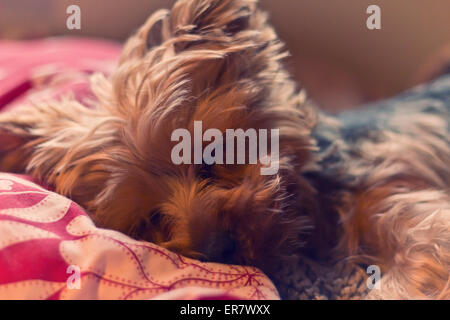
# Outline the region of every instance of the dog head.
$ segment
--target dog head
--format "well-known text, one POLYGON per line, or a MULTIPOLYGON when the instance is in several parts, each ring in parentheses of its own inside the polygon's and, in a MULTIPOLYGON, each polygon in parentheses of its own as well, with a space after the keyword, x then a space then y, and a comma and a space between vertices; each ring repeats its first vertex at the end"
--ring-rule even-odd
MULTIPOLYGON (((26 145, 35 149, 27 168, 56 186, 59 192, 70 195, 92 214, 97 224, 124 232, 138 238, 148 240, 185 255, 215 261, 255 265, 264 269, 273 264, 272 258, 290 254, 301 242, 301 234, 308 225, 305 217, 314 191, 301 176, 302 169, 310 160, 310 151, 314 145, 310 132, 315 122, 314 111, 305 102, 280 62, 286 55, 274 31, 267 23, 266 15, 257 9, 253 0, 179 0, 171 10, 157 11, 125 44, 117 70, 107 79, 99 75, 93 77, 92 87, 99 100, 96 110, 66 109, 50 114, 42 108, 41 123, 53 123, 52 129, 33 129, 34 138, 26 145), (196 164, 174 164, 171 154, 177 142, 172 140, 174 131, 182 128, 194 136, 194 121, 202 121, 203 131, 215 129, 223 133, 228 129, 279 129, 279 171, 271 175, 261 175, 262 164, 207 164, 203 161, 196 164)), ((231 150, 237 152, 237 146, 223 152, 223 160, 231 150)), ((209 144, 201 140, 202 149, 209 144)))

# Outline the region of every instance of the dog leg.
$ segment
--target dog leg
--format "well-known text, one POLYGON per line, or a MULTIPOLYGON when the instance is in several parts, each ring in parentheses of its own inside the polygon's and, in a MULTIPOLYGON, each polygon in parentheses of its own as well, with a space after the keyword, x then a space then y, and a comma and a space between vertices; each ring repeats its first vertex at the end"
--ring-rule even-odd
POLYGON ((351 163, 350 173, 361 177, 354 187, 354 191, 348 193, 344 200, 345 205, 340 209, 341 222, 343 227, 341 246, 347 256, 358 258, 361 263, 378 265, 382 269, 381 290, 373 289, 367 298, 398 299, 450 299, 450 171, 448 167, 450 156, 448 149, 448 142, 439 137, 445 137, 446 123, 433 116, 427 118, 425 115, 421 117, 410 116, 407 128, 400 133, 389 131, 380 133, 377 140, 363 142, 359 148, 360 158, 351 163), (420 126, 421 122, 427 120, 444 125, 433 127, 434 131, 428 126, 420 126))
POLYGON ((344 234, 341 245, 346 255, 365 265, 377 265, 381 270, 380 286, 371 290, 367 297, 369 299, 450 299, 450 196, 444 191, 427 189, 415 190, 397 182, 396 185, 385 185, 360 192, 356 197, 352 196, 353 204, 343 216, 344 234))
POLYGON ((443 191, 423 190, 392 194, 379 203, 377 213, 372 216, 372 223, 378 243, 379 248, 378 255, 385 273, 381 278, 380 290, 373 289, 367 297, 373 299, 450 299, 450 198, 443 191))

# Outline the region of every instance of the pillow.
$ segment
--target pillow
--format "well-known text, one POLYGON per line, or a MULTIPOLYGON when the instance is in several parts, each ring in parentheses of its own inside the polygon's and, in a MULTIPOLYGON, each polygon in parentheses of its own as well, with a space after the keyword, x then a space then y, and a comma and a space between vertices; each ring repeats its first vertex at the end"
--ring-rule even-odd
POLYGON ((86 213, 75 203, 32 182, 30 178, 24 176, 0 173, 0 299, 148 299, 152 298, 169 299, 279 299, 277 290, 268 278, 257 269, 250 267, 224 265, 213 263, 204 263, 175 254, 151 243, 134 240, 118 232, 97 228, 86 213))

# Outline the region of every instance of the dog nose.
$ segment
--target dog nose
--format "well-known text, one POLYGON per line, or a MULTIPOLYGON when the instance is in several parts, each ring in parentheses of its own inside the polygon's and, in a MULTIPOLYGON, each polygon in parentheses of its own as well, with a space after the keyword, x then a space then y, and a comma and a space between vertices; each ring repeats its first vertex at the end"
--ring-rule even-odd
POLYGON ((234 260, 237 250, 237 246, 236 242, 234 238, 231 234, 225 233, 219 234, 221 235, 216 235, 208 245, 205 254, 208 258, 208 260, 221 263, 233 263, 233 258, 234 260))

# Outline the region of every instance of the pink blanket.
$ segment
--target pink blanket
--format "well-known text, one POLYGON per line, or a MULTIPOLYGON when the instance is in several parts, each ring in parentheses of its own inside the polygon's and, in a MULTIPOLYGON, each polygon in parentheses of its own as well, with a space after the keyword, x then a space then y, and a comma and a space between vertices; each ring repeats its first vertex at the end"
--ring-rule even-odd
MULTIPOLYGON (((0 173, 0 299, 231 299, 235 298, 250 299, 279 299, 278 292, 269 279, 257 269, 249 267, 204 263, 183 257, 150 243, 136 241, 118 232, 96 228, 84 210, 68 199, 54 193, 31 181, 30 177, 0 173)), ((98 71, 108 73, 114 65, 120 50, 117 45, 96 41, 55 39, 43 41, 22 43, 0 42, 0 109, 13 107, 28 100, 52 98, 63 93, 71 92, 80 100, 92 98, 87 81, 89 73, 98 71)))

